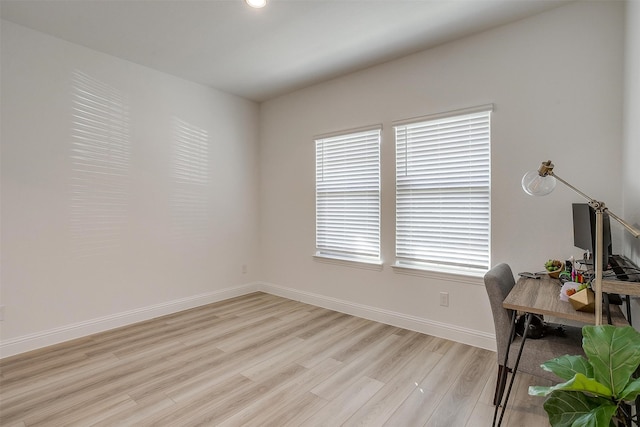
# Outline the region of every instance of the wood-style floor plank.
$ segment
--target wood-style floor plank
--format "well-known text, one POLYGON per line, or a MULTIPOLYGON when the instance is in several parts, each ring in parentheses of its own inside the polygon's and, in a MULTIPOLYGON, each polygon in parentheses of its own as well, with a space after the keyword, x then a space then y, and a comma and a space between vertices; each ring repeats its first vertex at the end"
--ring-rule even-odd
MULTIPOLYGON (((230 427, 261 426, 490 426, 494 408, 492 402, 497 369, 495 353, 263 293, 253 293, 0 360, 0 426, 178 426, 212 425, 230 427)), ((505 416, 504 426, 548 426, 541 399, 527 395, 527 385, 549 383, 526 375, 517 378, 510 405, 505 416)))
POLYGON ((440 360, 443 356, 425 347, 400 368, 395 375, 391 376, 382 389, 357 411, 344 425, 348 426, 383 426, 410 395, 415 391, 419 384, 440 360))
POLYGON ((478 349, 473 349, 471 356, 468 362, 462 369, 456 380, 447 391, 437 408, 429 419, 426 424, 433 426, 465 425, 471 414, 476 404, 486 382, 489 376, 490 368, 494 361, 493 357, 485 351, 478 349))

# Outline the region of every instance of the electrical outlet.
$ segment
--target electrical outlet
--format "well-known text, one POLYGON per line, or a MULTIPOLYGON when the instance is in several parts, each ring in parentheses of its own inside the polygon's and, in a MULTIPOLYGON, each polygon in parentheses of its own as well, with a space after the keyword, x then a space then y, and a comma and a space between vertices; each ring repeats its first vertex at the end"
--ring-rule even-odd
POLYGON ((446 292, 440 292, 440 306, 448 307, 449 305, 449 294, 446 292))
POLYGON ((0 321, 3 321, 4 319, 5 310, 5 306, 4 305, 0 305, 0 321))
POLYGON ((248 265, 244 264, 242 266, 242 274, 246 274, 247 272, 247 266, 248 265))

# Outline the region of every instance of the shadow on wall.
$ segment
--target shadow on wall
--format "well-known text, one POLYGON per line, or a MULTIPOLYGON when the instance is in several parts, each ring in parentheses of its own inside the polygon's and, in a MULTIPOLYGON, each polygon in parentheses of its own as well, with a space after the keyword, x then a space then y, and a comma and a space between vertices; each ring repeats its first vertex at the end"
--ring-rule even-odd
POLYGON ((209 138, 206 130, 178 118, 174 116, 173 121, 174 154, 173 163, 173 192, 170 200, 172 216, 173 234, 176 239, 182 239, 194 240, 205 239, 207 235, 206 230, 207 225, 210 220, 210 210, 209 183, 210 179, 208 149, 209 138))
POLYGON ((71 147, 71 193, 70 226, 75 255, 79 257, 100 255, 107 250, 120 247, 127 222, 128 201, 130 190, 130 181, 129 176, 130 158, 129 108, 127 96, 122 92, 80 71, 74 71, 73 76, 71 147))

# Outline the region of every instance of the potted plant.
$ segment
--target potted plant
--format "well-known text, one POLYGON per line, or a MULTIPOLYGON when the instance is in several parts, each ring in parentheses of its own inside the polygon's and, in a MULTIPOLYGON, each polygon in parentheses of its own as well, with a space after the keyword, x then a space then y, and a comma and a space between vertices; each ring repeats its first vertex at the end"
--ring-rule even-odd
POLYGON ((633 378, 640 364, 640 333, 630 326, 620 327, 609 325, 583 326, 583 348, 587 357, 566 355, 546 362, 541 367, 555 374, 566 382, 550 387, 530 386, 529 395, 546 396, 544 408, 548 415, 550 423, 553 427, 576 427, 591 426, 595 427, 630 426, 630 405, 640 393, 640 378, 633 378))

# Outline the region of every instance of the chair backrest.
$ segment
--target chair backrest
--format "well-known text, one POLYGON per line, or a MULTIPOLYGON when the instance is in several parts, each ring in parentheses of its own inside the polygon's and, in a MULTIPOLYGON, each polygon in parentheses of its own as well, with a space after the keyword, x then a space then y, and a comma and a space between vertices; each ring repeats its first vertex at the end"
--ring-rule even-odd
POLYGON ((502 361, 506 351, 511 324, 511 320, 512 310, 508 310, 503 307, 503 301, 515 285, 514 277, 511 268, 505 262, 497 265, 487 272, 484 277, 485 288, 488 295, 492 311, 494 322, 497 346, 498 361, 502 361))

